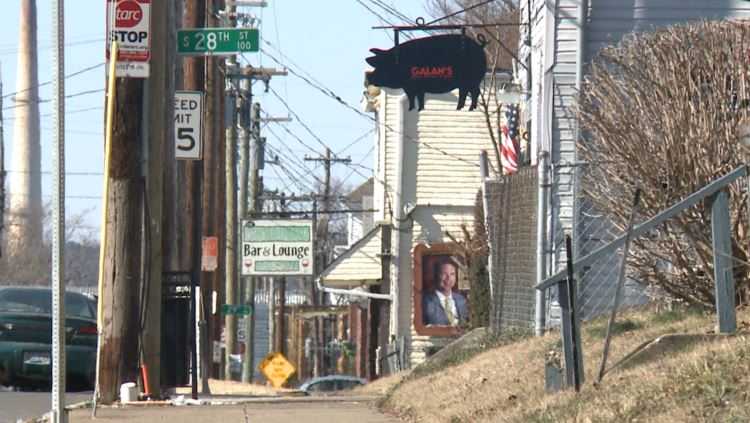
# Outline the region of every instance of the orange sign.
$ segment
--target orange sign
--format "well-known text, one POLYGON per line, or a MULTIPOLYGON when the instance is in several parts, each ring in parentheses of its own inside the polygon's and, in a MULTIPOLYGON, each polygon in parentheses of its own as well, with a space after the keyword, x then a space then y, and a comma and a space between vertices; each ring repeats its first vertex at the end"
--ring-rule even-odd
POLYGON ((215 271, 218 266, 218 237, 212 236, 207 237, 203 237, 202 246, 202 250, 201 271, 215 271))
POLYGON ((274 388, 280 388, 296 370, 294 366, 280 353, 274 353, 272 352, 267 355, 259 365, 259 369, 264 376, 269 380, 274 388))

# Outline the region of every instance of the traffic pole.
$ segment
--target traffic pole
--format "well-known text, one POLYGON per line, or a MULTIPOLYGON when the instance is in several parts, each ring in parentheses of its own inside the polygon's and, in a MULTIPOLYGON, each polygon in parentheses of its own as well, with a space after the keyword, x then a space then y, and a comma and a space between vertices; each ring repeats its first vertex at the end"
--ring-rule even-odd
POLYGON ((52 415, 54 423, 67 423, 67 415, 65 407, 66 373, 65 336, 65 277, 64 260, 65 226, 65 119, 64 46, 64 0, 52 0, 53 17, 52 22, 54 46, 53 51, 53 124, 54 128, 52 165, 53 169, 53 193, 52 264, 52 302, 53 312, 52 345, 53 364, 52 373, 52 415))

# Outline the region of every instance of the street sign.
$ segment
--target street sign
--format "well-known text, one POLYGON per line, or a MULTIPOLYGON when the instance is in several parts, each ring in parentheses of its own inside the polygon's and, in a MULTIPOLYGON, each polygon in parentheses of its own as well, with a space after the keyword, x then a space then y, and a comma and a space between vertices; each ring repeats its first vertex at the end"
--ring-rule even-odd
POLYGON ((107 0, 107 31, 109 35, 106 45, 106 59, 110 60, 110 49, 112 41, 118 41, 119 51, 116 67, 116 76, 123 77, 148 78, 150 71, 149 62, 150 58, 151 30, 150 14, 151 0, 107 0))
POLYGON ((200 160, 202 156, 202 147, 203 93, 198 91, 176 91, 174 100, 175 148, 175 157, 179 160, 200 160))
POLYGON ((231 55, 243 52, 259 52, 259 29, 230 28, 195 28, 193 29, 184 29, 178 30, 178 53, 184 55, 231 55))
POLYGON ((272 352, 267 355, 259 365, 258 367, 261 372, 271 383, 274 388, 280 388, 296 370, 294 366, 280 353, 274 353, 272 352))
POLYGON ((203 237, 202 247, 202 251, 201 270, 209 272, 217 270, 218 264, 218 237, 212 236, 207 237, 203 237))
POLYGON ((278 219, 274 220, 263 220, 243 221, 242 228, 242 276, 261 276, 280 275, 284 276, 303 275, 311 276, 313 272, 313 233, 311 220, 289 219, 278 219))
POLYGON ((252 310, 251 306, 247 305, 241 305, 223 304, 221 310, 221 315, 230 315, 247 316, 252 314, 252 310))

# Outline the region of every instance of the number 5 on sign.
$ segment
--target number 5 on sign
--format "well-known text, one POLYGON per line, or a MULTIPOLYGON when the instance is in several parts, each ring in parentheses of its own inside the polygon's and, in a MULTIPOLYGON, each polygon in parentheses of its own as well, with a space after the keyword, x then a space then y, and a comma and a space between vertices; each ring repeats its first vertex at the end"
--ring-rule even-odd
POLYGON ((175 140, 175 157, 179 160, 200 160, 202 157, 202 147, 203 93, 196 91, 175 91, 174 108, 175 140))

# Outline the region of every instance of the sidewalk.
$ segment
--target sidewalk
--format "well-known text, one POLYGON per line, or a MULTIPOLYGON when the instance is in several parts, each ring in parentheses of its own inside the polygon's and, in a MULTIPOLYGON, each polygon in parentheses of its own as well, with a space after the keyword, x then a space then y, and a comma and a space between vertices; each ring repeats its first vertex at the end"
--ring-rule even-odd
POLYGON ((169 401, 137 402, 124 405, 98 407, 94 421, 89 403, 86 409, 83 403, 69 413, 69 423, 90 423, 98 421, 109 423, 147 423, 154 422, 187 423, 209 422, 268 423, 284 422, 301 423, 398 423, 399 419, 382 414, 374 406, 375 401, 383 395, 387 387, 400 380, 400 376, 382 379, 374 383, 348 391, 343 391, 339 396, 308 396, 295 389, 275 389, 267 386, 209 379, 210 394, 199 394, 198 400, 191 400, 189 387, 181 387, 172 392, 169 401))
MULTIPOLYGON (((233 405, 189 405, 181 406, 135 405, 101 408, 97 410, 95 421, 114 423, 122 422, 135 423, 167 422, 174 423, 224 422, 253 423, 287 423, 301 420, 305 423, 348 423, 396 423, 401 420, 378 413, 372 404, 375 398, 371 397, 300 397, 278 398, 237 398, 212 398, 214 402, 222 402, 233 405)), ((69 418, 69 423, 91 423, 91 408, 82 408, 71 411, 69 418)))

